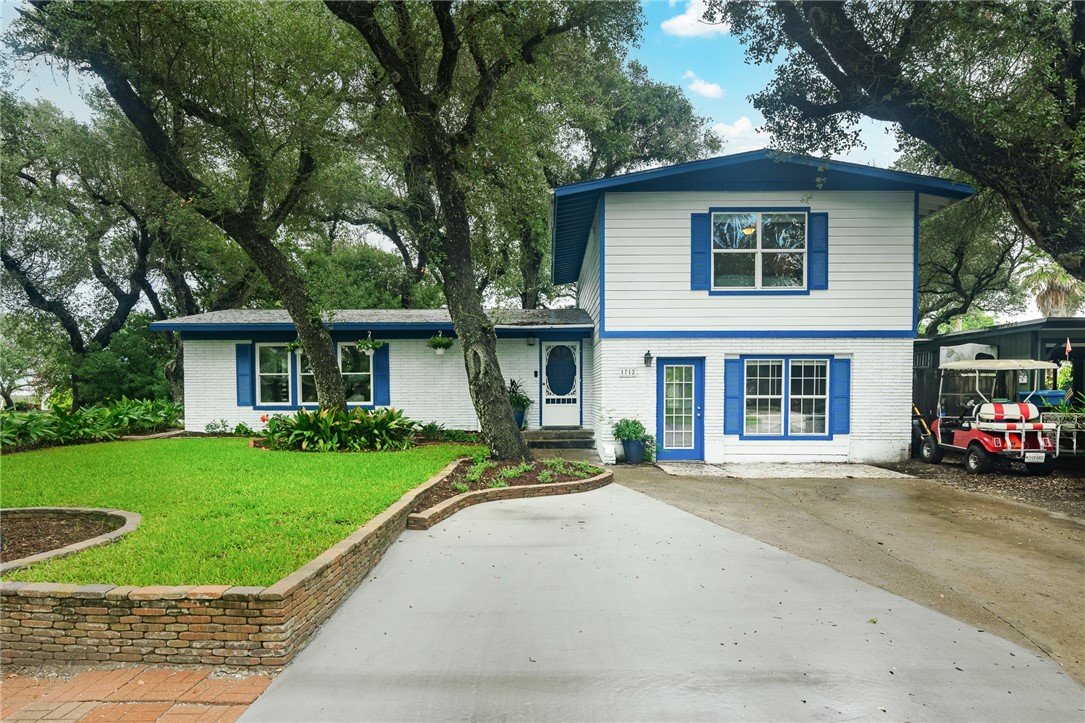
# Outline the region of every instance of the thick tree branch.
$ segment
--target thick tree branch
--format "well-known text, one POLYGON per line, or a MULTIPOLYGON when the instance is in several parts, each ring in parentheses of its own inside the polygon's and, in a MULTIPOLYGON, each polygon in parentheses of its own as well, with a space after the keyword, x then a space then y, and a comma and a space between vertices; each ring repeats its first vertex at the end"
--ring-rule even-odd
POLYGON ((0 259, 6 271, 19 283, 26 295, 31 306, 54 316, 68 335, 71 348, 77 354, 84 354, 86 350, 86 345, 81 331, 75 319, 63 304, 58 301, 46 298, 40 291, 18 261, 3 250, 0 250, 0 259))

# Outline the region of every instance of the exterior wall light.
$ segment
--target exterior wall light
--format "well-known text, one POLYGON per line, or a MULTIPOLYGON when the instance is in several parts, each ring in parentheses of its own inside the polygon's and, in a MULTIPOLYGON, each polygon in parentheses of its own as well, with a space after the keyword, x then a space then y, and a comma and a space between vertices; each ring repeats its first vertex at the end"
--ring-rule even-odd
POLYGON ((532 334, 528 334, 526 338, 526 342, 527 346, 536 346, 537 337, 532 334))
POLYGON ((644 358, 644 363, 645 367, 651 367, 653 358, 650 350, 645 353, 644 358))

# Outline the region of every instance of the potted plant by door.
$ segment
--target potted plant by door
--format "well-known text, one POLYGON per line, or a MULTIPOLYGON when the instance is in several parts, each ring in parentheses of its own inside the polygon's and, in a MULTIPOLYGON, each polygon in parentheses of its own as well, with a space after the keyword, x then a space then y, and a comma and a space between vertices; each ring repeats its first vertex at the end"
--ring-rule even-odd
POLYGON ((444 354, 446 350, 450 348, 453 344, 453 339, 449 337, 443 337, 443 332, 438 332, 438 334, 431 337, 427 342, 427 346, 435 350, 436 355, 440 356, 444 354))
POLYGON ((526 415, 526 411, 533 403, 532 399, 525 394, 521 380, 510 380, 507 389, 509 401, 514 413, 515 420, 519 429, 523 429, 526 415))
POLYGON ((612 430, 614 437, 622 443, 626 463, 633 464, 642 463, 646 458, 651 459, 654 448, 654 437, 646 432, 644 425, 637 419, 623 418, 613 425, 612 430))

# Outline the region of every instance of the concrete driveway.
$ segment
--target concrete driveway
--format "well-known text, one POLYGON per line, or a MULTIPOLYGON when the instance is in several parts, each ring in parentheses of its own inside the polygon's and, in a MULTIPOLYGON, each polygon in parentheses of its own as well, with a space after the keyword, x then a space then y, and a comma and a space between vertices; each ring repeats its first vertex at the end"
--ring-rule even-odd
POLYGON ((1081 721, 1085 705, 1082 688, 1051 662, 1009 642, 897 596, 729 530, 624 487, 615 485, 585 494, 485 504, 460 513, 428 532, 406 532, 376 569, 242 719, 256 721, 399 720, 887 720, 1081 721))

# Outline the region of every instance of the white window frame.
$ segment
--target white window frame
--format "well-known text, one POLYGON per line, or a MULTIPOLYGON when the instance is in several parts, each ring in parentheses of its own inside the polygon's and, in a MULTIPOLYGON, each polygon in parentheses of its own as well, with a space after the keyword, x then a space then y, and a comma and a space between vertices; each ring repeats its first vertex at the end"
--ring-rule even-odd
POLYGON ((710 263, 711 291, 759 292, 806 291, 809 287, 808 251, 809 247, 809 213, 805 211, 763 209, 765 210, 723 210, 713 211, 710 216, 709 235, 711 254, 710 263), (764 214, 791 215, 802 215, 804 219, 804 239, 802 249, 762 249, 762 224, 764 214), (716 249, 714 237, 717 217, 723 215, 752 215, 756 217, 756 243, 754 249, 716 249), (763 255, 779 253, 802 254, 802 286, 763 286, 763 255), (739 254, 752 255, 754 259, 754 286, 720 286, 716 284, 715 259, 717 254, 739 254))
POLYGON ((821 438, 829 436, 829 420, 831 400, 830 389, 831 364, 829 358, 789 358, 786 365, 787 383, 785 387, 787 399, 787 413, 785 417, 787 424, 786 436, 804 438, 821 438), (793 400, 803 400, 805 399, 824 399, 824 422, 825 428, 823 432, 791 432, 791 404, 793 400), (823 395, 811 395, 795 394, 792 387, 792 367, 797 363, 801 365, 814 364, 820 365, 824 370, 825 390, 823 395))
POLYGON ((742 435, 749 438, 790 439, 823 439, 831 437, 831 393, 832 357, 813 357, 767 356, 743 358, 743 373, 742 380, 743 418, 742 435), (825 399, 825 432, 791 432, 791 401, 804 399, 825 399), (747 416, 749 399, 779 399, 781 403, 781 431, 777 433, 754 431, 749 431, 747 416), (814 363, 819 364, 825 369, 825 395, 794 395, 791 380, 792 365, 797 362, 801 364, 814 363), (751 363, 755 364, 774 363, 781 364, 780 395, 747 394, 746 387, 751 363))
POLYGON ((743 365, 743 435, 754 437, 779 437, 786 436, 786 383, 788 371, 787 359, 765 357, 745 359, 743 365), (781 431, 776 433, 757 431, 749 431, 748 426, 748 407, 751 399, 759 400, 764 399, 771 400, 776 399, 780 401, 780 425, 781 431), (756 394, 750 395, 747 391, 751 364, 761 365, 778 363, 781 371, 779 395, 765 394, 756 394))
POLYGON ((254 366, 255 390, 255 398, 257 406, 274 406, 289 407, 291 403, 291 382, 292 376, 290 372, 290 351, 286 342, 274 342, 270 343, 255 343, 255 362, 254 366), (281 374, 262 373, 260 355, 263 348, 284 348, 287 352, 287 362, 288 368, 285 375, 281 374), (264 375, 278 377, 285 376, 287 384, 287 399, 282 402, 262 400, 262 391, 261 379, 264 375))
MULTIPOLYGON (((348 406, 373 406, 375 397, 374 368, 373 358, 375 354, 361 354, 368 358, 369 372, 359 372, 343 373, 343 349, 354 347, 354 342, 340 342, 336 346, 337 361, 341 375, 344 375, 344 384, 346 384, 346 375, 355 376, 368 373, 370 390, 369 400, 363 401, 347 401, 348 406)), ((307 401, 303 399, 304 388, 303 383, 303 376, 312 376, 312 372, 305 374, 303 360, 304 351, 299 348, 297 366, 297 382, 299 405, 317 405, 316 401, 307 401)))

